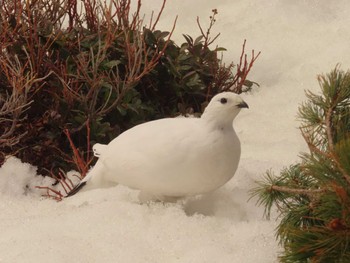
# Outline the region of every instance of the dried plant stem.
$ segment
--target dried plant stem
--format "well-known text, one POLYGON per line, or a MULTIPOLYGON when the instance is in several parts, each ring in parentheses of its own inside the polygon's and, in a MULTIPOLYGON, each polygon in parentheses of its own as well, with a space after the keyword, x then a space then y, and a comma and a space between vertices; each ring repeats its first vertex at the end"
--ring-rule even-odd
POLYGON ((255 62, 261 53, 260 51, 256 56, 254 50, 251 51, 252 55, 251 56, 250 62, 248 64, 247 55, 245 51, 246 40, 245 39, 242 48, 242 50, 239 63, 237 66, 237 72, 235 77, 234 82, 237 82, 237 89, 241 91, 244 84, 249 73, 255 62))
POLYGON ((36 186, 35 188, 39 189, 43 189, 46 190, 46 194, 44 195, 43 196, 54 199, 54 200, 59 201, 63 200, 64 196, 60 191, 57 191, 52 188, 44 186, 36 186))
POLYGON ((43 189, 46 190, 46 194, 42 195, 44 196, 53 199, 57 201, 62 201, 65 196, 74 188, 74 185, 71 179, 67 177, 64 171, 60 169, 58 173, 58 176, 51 171, 50 173, 51 177, 57 180, 57 181, 62 187, 65 193, 66 194, 62 194, 61 191, 56 190, 51 187, 45 186, 36 186, 35 188, 39 189, 43 189))
MULTIPOLYGON (((88 159, 84 160, 84 159, 79 152, 79 151, 76 147, 72 139, 71 138, 70 133, 68 129, 65 129, 64 132, 68 139, 72 150, 73 152, 73 157, 71 161, 72 162, 74 162, 81 175, 81 178, 84 178, 86 175, 88 171, 90 163, 92 162, 93 157, 90 157, 89 153, 87 156, 88 159)), ((87 134, 87 140, 90 141, 90 130, 91 129, 87 128, 88 133, 87 134)), ((89 127, 89 123, 87 122, 86 122, 85 126, 89 127)), ((90 149, 87 149, 87 151, 88 153, 90 149)))
POLYGON ((199 17, 197 17, 197 24, 204 39, 204 48, 205 48, 209 47, 212 43, 216 41, 216 40, 220 35, 220 33, 218 33, 212 40, 210 37, 211 31, 216 21, 215 16, 218 14, 217 9, 214 9, 212 10, 213 14, 214 15, 210 16, 210 23, 205 33, 200 23, 199 17))
POLYGON ((163 0, 163 1, 160 11, 159 11, 156 19, 154 23, 153 24, 152 26, 152 22, 153 12, 152 15, 150 25, 150 27, 152 31, 156 29, 155 28, 157 25, 162 14, 165 7, 166 1, 167 0, 163 0))

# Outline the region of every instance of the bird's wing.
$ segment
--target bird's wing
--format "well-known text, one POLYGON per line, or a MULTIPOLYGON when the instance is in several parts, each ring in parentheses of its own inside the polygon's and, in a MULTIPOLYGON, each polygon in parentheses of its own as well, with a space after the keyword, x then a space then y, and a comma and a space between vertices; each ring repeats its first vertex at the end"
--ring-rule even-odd
POLYGON ((135 127, 125 132, 112 141, 110 143, 106 148, 104 154, 100 156, 102 160, 107 156, 112 158, 117 154, 129 157, 128 154, 134 153, 136 154, 141 153, 147 157, 152 157, 156 158, 165 154, 173 154, 176 149, 187 150, 184 148, 191 147, 203 139, 203 128, 200 119, 176 118, 174 119, 163 119, 142 124, 135 127), (191 139, 191 143, 187 141, 191 139))
POLYGON ((206 143, 210 143, 205 132, 200 119, 188 119, 183 118, 179 119, 163 119, 158 121, 150 122, 137 126, 123 133, 109 144, 103 154, 100 158, 99 162, 103 162, 107 170, 113 172, 112 177, 117 175, 126 173, 131 174, 139 172, 140 170, 155 171, 171 169, 176 164, 188 162, 188 157, 198 152, 196 149, 203 146, 206 143))

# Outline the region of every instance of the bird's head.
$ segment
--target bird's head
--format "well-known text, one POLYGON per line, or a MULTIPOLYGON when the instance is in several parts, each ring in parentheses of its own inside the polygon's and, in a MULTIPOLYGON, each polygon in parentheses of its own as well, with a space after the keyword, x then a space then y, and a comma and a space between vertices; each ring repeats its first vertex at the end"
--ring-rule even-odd
POLYGON ((238 114, 242 108, 249 108, 246 102, 238 95, 234 93, 230 92, 223 92, 218 94, 213 97, 203 113, 202 118, 207 120, 213 123, 221 126, 232 125, 233 120, 238 114))

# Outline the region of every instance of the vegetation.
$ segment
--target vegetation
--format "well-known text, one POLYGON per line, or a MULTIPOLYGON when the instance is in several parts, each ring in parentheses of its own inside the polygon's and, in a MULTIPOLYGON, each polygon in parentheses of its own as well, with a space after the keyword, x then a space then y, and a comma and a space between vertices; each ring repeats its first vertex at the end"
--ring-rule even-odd
POLYGON ((276 205, 281 218, 280 224, 277 229, 277 236, 285 250, 280 258, 281 262, 316 262, 321 263, 336 262, 341 263, 350 262, 350 72, 343 72, 337 68, 327 75, 318 77, 321 89, 321 94, 315 94, 311 92, 307 92, 308 101, 300 107, 299 115, 302 121, 301 132, 311 152, 302 154, 300 163, 291 166, 285 169, 277 176, 270 172, 266 174, 264 179, 258 183, 258 187, 253 190, 253 195, 259 196, 259 203, 265 206, 268 217, 272 208, 276 205))
POLYGON ((200 34, 196 39, 184 34, 185 42, 179 45, 170 40, 177 20, 169 32, 157 30, 156 27, 165 6, 166 0, 164 0, 160 13, 153 15, 147 24, 141 17, 141 0, 137 1, 135 12, 131 12, 131 0, 112 0, 108 3, 98 0, 3 0, 0 15, 0 166, 8 155, 13 155, 38 167, 40 174, 53 175, 76 168, 84 177, 92 160, 90 146, 96 142, 107 143, 123 131, 139 123, 167 116, 174 116, 180 112, 201 112, 208 101, 216 93, 227 90, 239 93, 251 88, 254 83, 247 80, 247 76, 259 54, 254 54, 248 59, 243 46, 241 59, 236 67, 233 63, 225 65, 217 54, 225 49, 213 45, 218 36, 211 37, 211 31, 217 11, 213 10, 208 29, 204 30, 197 18, 200 34))

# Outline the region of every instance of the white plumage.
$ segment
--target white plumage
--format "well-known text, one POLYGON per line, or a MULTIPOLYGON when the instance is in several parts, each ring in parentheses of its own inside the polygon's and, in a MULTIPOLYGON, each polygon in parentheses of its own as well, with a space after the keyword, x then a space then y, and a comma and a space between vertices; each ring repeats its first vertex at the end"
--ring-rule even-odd
POLYGON ((116 184, 121 184, 140 191, 144 194, 151 196, 155 199, 163 200, 168 197, 175 198, 206 193, 215 190, 230 180, 233 176, 237 168, 241 153, 240 142, 233 128, 232 122, 242 108, 249 107, 238 95, 228 92, 223 92, 213 97, 203 114, 200 118, 169 118, 148 122, 134 127, 126 131, 113 140, 107 145, 98 144, 94 145, 93 150, 95 154, 99 159, 93 168, 77 187, 78 190, 85 183, 88 189, 104 187, 116 184))

